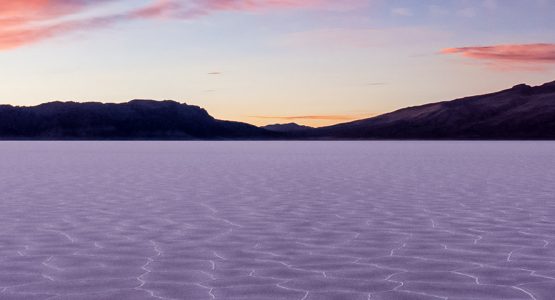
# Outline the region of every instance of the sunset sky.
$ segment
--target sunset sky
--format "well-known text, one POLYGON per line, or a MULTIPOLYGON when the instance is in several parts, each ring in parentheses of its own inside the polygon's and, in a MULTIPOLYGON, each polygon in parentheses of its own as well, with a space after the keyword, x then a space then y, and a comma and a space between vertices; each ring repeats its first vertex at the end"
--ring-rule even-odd
POLYGON ((519 83, 534 85, 555 80, 555 1, 542 0, 275 0, 30 0, 0 1, 0 104, 33 105, 54 100, 75 101, 125 102, 131 99, 171 99, 205 107, 214 117, 258 124, 294 122, 318 126, 363 118, 404 107, 503 89, 519 83))

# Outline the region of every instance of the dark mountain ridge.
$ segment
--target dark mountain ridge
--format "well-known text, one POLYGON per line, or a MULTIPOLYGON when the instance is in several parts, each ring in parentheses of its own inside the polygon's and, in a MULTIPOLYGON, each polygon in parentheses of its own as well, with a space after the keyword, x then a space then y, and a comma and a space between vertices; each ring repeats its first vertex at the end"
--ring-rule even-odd
POLYGON ((473 140, 555 139, 555 81, 539 86, 533 87, 523 84, 498 92, 405 108, 372 118, 318 128, 313 128, 292 123, 258 127, 245 123, 219 120, 212 117, 202 108, 173 101, 133 100, 127 103, 116 104, 63 102, 53 102, 31 107, 20 107, 0 104, 0 139, 5 140, 218 140, 319 139, 323 140, 372 139, 473 140))
POLYGON ((130 140, 139 139, 187 140, 194 139, 264 139, 273 138, 276 134, 246 123, 217 120, 211 116, 202 108, 173 101, 133 100, 127 103, 117 104, 63 102, 53 102, 31 107, 17 107, 6 105, 0 106, 0 138, 5 139, 83 140, 92 139, 107 140, 114 139, 130 140))
POLYGON ((314 129, 313 127, 302 125, 300 125, 296 123, 287 123, 283 124, 273 124, 260 127, 270 131, 281 132, 288 132, 301 131, 314 129))
POLYGON ((313 130, 293 133, 288 134, 303 137, 330 139, 555 139, 555 81, 540 86, 534 87, 522 84, 509 89, 489 94, 462 98, 454 100, 428 104, 406 108, 371 118, 319 128, 313 130))

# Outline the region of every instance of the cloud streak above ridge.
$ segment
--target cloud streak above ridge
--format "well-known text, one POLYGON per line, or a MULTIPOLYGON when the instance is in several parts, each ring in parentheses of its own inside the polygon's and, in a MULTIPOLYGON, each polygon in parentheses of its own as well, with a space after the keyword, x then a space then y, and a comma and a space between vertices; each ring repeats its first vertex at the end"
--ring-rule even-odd
POLYGON ((262 12, 267 11, 306 8, 322 8, 333 3, 328 0, 194 0, 157 0, 141 6, 134 4, 125 12, 83 17, 82 15, 104 5, 124 1, 120 0, 21 0, 17 1, 0 1, 0 50, 12 49, 76 31, 92 30, 109 26, 128 21, 140 19, 192 19, 223 11, 242 12, 262 12))
POLYGON ((534 44, 509 44, 503 45, 481 46, 450 48, 443 49, 440 53, 447 54, 452 54, 459 55, 464 57, 482 62, 491 67, 502 70, 513 70, 527 69, 536 70, 543 69, 550 65, 555 65, 555 44, 545 43, 538 43, 534 44))

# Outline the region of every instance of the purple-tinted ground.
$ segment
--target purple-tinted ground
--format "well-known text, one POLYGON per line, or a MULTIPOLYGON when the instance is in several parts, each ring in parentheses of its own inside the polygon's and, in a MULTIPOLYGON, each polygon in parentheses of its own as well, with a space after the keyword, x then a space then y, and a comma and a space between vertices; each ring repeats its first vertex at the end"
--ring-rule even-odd
POLYGON ((545 142, 105 142, 0 142, 0 299, 406 299, 553 299, 555 288, 555 143, 545 142))

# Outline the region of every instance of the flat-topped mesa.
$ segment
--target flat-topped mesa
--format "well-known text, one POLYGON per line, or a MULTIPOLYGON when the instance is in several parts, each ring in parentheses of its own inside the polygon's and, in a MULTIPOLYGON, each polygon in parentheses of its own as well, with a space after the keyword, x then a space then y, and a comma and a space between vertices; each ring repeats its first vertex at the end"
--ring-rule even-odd
POLYGON ((263 128, 267 130, 278 132, 284 132, 301 131, 313 129, 313 127, 302 125, 297 124, 292 122, 293 123, 277 124, 273 124, 260 127, 263 128))
POLYGON ((197 107, 199 106, 190 105, 186 103, 181 103, 177 101, 173 100, 162 100, 142 99, 133 99, 126 103, 133 105, 144 106, 179 106, 181 105, 191 107, 197 107))
POLYGON ((265 139, 272 138, 278 134, 244 123, 218 120, 209 115, 207 111, 199 107, 169 100, 164 101, 144 100, 133 100, 126 103, 108 103, 88 102, 84 103, 70 102, 51 102, 32 107, 0 106, 0 139, 34 139, 57 140, 110 140, 119 139, 164 140, 217 139, 221 140, 232 139, 265 139))

